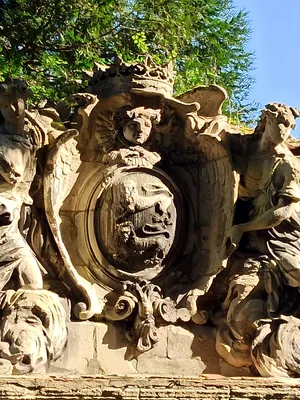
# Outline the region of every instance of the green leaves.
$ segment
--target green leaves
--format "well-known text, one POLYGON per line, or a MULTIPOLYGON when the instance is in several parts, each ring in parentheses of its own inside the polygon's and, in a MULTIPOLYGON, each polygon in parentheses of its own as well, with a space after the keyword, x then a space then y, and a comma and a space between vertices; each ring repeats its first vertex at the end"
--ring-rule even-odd
POLYGON ((152 55, 156 63, 162 63, 173 59, 177 73, 175 90, 179 93, 201 84, 216 83, 225 86, 232 100, 226 111, 230 114, 235 110, 243 108, 242 116, 247 114, 247 109, 242 104, 251 83, 249 72, 251 68, 252 56, 245 48, 250 31, 246 12, 234 10, 231 0, 101 0, 0 0, 0 80, 7 74, 24 78, 33 87, 34 101, 38 101, 44 96, 58 100, 79 89, 78 84, 81 77, 81 71, 92 68, 94 61, 109 63, 116 54, 128 62, 139 60, 148 53, 152 55))
POLYGON ((146 35, 145 32, 141 31, 143 32, 137 32, 137 33, 132 35, 133 42, 136 46, 137 50, 141 52, 142 54, 146 54, 148 52, 148 48, 146 35))

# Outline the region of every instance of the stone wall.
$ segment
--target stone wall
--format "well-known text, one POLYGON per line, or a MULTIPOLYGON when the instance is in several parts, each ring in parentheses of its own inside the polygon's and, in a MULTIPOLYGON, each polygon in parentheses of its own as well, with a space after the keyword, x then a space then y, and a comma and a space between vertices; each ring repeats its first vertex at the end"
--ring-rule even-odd
POLYGON ((185 399, 214 400, 269 400, 273 399, 288 400, 294 400, 300 398, 300 381, 296 379, 287 379, 279 380, 260 378, 226 378, 217 375, 203 376, 201 378, 166 376, 157 377, 149 376, 128 376, 118 377, 114 376, 56 377, 0 377, 0 399, 7 399, 14 400, 21 399, 44 400, 53 399, 66 400, 70 399, 125 400, 181 400, 185 399))
POLYGON ((150 351, 140 354, 134 353, 135 348, 127 343, 122 327, 114 324, 86 322, 69 322, 68 327, 68 344, 61 358, 51 365, 49 373, 62 375, 79 374, 142 374, 161 375, 170 374, 185 376, 199 376, 203 373, 210 374, 218 374, 226 376, 250 376, 249 368, 235 368, 228 365, 217 353, 215 349, 215 337, 216 331, 213 327, 203 326, 187 323, 182 326, 161 326, 158 331, 159 339, 156 345, 150 351))

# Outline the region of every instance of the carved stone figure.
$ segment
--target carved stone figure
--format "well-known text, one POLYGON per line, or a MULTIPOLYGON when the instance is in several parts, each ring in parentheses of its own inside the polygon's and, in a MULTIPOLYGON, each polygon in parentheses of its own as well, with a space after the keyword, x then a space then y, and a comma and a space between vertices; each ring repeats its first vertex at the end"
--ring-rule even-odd
POLYGON ((44 132, 40 122, 34 122, 38 115, 32 116, 26 109, 26 100, 30 93, 27 87, 23 82, 16 80, 10 80, 0 85, 0 200, 1 207, 0 226, 0 261, 1 319, 0 365, 3 373, 20 373, 44 371, 50 360, 60 356, 66 343, 66 323, 65 312, 59 299, 56 295, 43 289, 43 274, 45 270, 25 239, 25 226, 27 213, 32 203, 30 192, 36 172, 37 152, 42 146, 46 144, 44 132))
POLYGON ((8 290, 2 300, 2 318, 0 324, 0 363, 1 373, 23 374, 32 372, 37 373, 42 373, 46 372, 50 361, 54 361, 61 355, 64 350, 66 343, 67 332, 66 327, 66 312, 57 295, 47 290, 24 290, 20 289, 17 291, 8 290))
POLYGON ((141 254, 145 261, 140 265, 157 264, 164 259, 169 248, 169 240, 172 234, 171 225, 173 225, 172 218, 173 215, 168 211, 173 202, 173 196, 167 187, 156 185, 139 185, 143 195, 138 195, 137 183, 131 179, 120 182, 115 188, 115 198, 117 202, 112 204, 115 209, 115 214, 116 256, 120 262, 129 264, 132 270, 138 262, 141 254), (143 225, 135 227, 134 222, 137 214, 145 211, 149 212, 149 221, 143 225), (137 236, 136 227, 138 232, 141 236, 137 236))
POLYGON ((70 327, 92 327, 94 338, 85 338, 89 344, 93 342, 93 354, 88 367, 101 372, 97 347, 107 345, 98 338, 103 326, 112 327, 126 338, 128 363, 149 351, 158 343, 167 325, 174 324, 161 346, 167 357, 173 328, 197 332, 196 324, 206 326, 211 341, 216 333, 216 351, 230 365, 264 376, 299 376, 300 276, 300 162, 297 155, 299 144, 289 136, 299 110, 277 103, 267 104, 253 134, 243 135, 229 124, 220 107, 227 96, 225 90, 215 85, 196 88, 177 97, 173 95, 174 76, 171 63, 159 67, 148 56, 143 62, 129 65, 120 60, 109 66, 96 65, 89 75, 89 87, 71 97, 74 103, 64 125, 56 109, 45 107, 28 111, 26 101, 30 93, 26 85, 16 79, 0 84, 0 372, 13 374, 47 372, 49 363, 61 358, 67 343, 67 321, 71 317, 70 327))
POLYGON ((151 133, 152 127, 153 122, 157 123, 160 122, 161 115, 161 111, 143 107, 138 107, 131 109, 125 106, 119 110, 114 114, 115 128, 119 135, 120 140, 123 137, 130 143, 134 145, 143 145, 149 138, 151 133))
POLYGON ((18 271, 18 279, 17 288, 42 289, 43 285, 41 265, 26 242, 19 228, 19 223, 21 216, 22 207, 32 204, 32 200, 29 194, 30 187, 35 175, 36 161, 36 153, 41 145, 41 133, 25 115, 25 102, 30 93, 23 82, 13 81, 9 83, 3 83, 0 87, 0 109, 2 120, 0 127, 0 139, 1 191, 0 195, 1 211, 0 233, 1 237, 1 254, 0 258, 1 266, 1 290, 9 280, 14 270, 18 271))
MULTIPOLYGON (((249 138, 243 138, 248 141, 246 145, 247 159, 240 178, 239 190, 241 217, 245 221, 231 227, 231 249, 237 247, 243 234, 243 239, 239 248, 243 255, 237 262, 241 264, 237 274, 231 278, 229 290, 224 306, 228 309, 227 316, 227 331, 221 330, 218 337, 218 347, 220 354, 232 364, 239 366, 255 364, 262 375, 293 375, 298 367, 291 367, 282 360, 280 353, 275 354, 276 344, 267 335, 263 336, 261 332, 267 332, 271 322, 273 333, 276 325, 278 330, 280 325, 276 323, 276 317, 293 314, 298 315, 298 309, 293 309, 292 302, 296 293, 294 288, 299 288, 299 240, 300 236, 299 223, 299 184, 300 164, 298 159, 289 149, 288 144, 291 128, 295 127, 295 117, 300 116, 297 110, 281 104, 275 103, 266 106, 254 134, 249 138), (259 356, 259 349, 263 346, 270 346, 270 359, 259 356), (269 364, 271 358, 278 367, 277 373, 269 364), (274 323, 266 318, 274 318, 274 323)), ((280 343, 284 350, 289 346, 289 338, 285 336, 285 341, 280 343)))
POLYGON ((103 144, 113 150, 104 155, 104 161, 113 164, 123 161, 126 165, 149 166, 153 165, 160 161, 160 157, 158 153, 148 151, 144 145, 150 138, 153 125, 159 123, 161 118, 161 110, 157 109, 145 108, 144 106, 132 108, 128 105, 120 108, 113 113, 114 126, 110 125, 110 129, 106 130, 101 129, 101 119, 98 123, 97 141, 103 146, 103 144), (111 132, 114 128, 114 133, 111 132))
MULTIPOLYGON (((65 276, 79 291, 78 301, 74 308, 75 315, 83 321, 90 318, 133 321, 132 342, 138 346, 139 351, 149 350, 155 341, 151 339, 146 346, 139 346, 140 311, 146 293, 152 293, 153 284, 158 288, 160 302, 166 302, 172 320, 201 319, 197 306, 197 299, 208 291, 214 278, 226 265, 226 247, 233 216, 236 178, 232 167, 229 145, 229 125, 219 108, 226 95, 225 91, 218 87, 201 88, 188 95, 188 102, 173 97, 173 74, 170 64, 162 67, 155 66, 149 57, 141 64, 127 65, 121 62, 109 67, 96 67, 92 74, 87 92, 73 96, 79 106, 72 118, 78 124, 79 136, 60 136, 48 156, 46 173, 44 178, 46 215, 62 259, 65 276), (125 281, 127 286, 137 290, 129 296, 124 287, 125 281), (204 103, 209 96, 211 108, 204 103), (197 95, 201 101, 201 106, 197 101, 197 95)), ((154 303, 145 314, 153 332, 159 326, 162 314, 154 303)))

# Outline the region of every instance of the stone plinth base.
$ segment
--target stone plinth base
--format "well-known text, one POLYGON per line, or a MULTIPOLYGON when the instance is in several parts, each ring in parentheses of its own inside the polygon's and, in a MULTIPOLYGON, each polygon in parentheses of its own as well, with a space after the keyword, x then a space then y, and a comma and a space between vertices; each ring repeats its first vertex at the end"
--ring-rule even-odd
POLYGON ((268 400, 272 399, 289 400, 295 400, 300 398, 300 379, 292 379, 277 380, 271 379, 238 377, 234 378, 226 378, 222 376, 212 375, 203 376, 199 378, 188 377, 148 376, 115 376, 39 377, 16 377, 0 377, 0 399, 8 399, 12 400, 23 399, 46 400, 51 399, 64 400, 71 399, 124 400, 181 400, 185 399, 214 400, 268 400))
POLYGON ((158 343, 150 350, 142 354, 133 354, 134 349, 125 338, 125 333, 122 325, 102 323, 84 322, 71 322, 68 326, 68 342, 67 347, 62 357, 50 366, 49 374, 57 375, 89 375, 96 374, 110 375, 114 374, 121 375, 143 374, 160 375, 200 376, 202 374, 217 374, 225 376, 247 376, 252 375, 247 367, 238 369, 230 366, 220 358, 215 349, 215 330, 211 327, 202 326, 193 324, 186 324, 182 327, 173 325, 162 327, 158 330, 158 343))

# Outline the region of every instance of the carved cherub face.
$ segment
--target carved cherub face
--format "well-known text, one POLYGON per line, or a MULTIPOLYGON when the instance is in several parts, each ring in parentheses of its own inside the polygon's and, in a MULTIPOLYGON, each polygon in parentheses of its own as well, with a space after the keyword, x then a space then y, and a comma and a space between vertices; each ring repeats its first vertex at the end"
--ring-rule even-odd
POLYGON ((132 120, 127 121, 129 122, 124 126, 123 134, 126 140, 134 144, 141 144, 145 143, 148 139, 150 135, 152 127, 152 124, 150 118, 146 115, 140 114, 132 119, 132 120))
POLYGON ((121 137, 121 134, 126 140, 126 141, 135 145, 141 145, 145 143, 149 138, 152 130, 153 123, 159 123, 161 116, 160 110, 149 108, 145 108, 144 106, 138 107, 131 109, 130 106, 125 106, 117 111, 114 116, 115 124, 115 128, 121 137))

